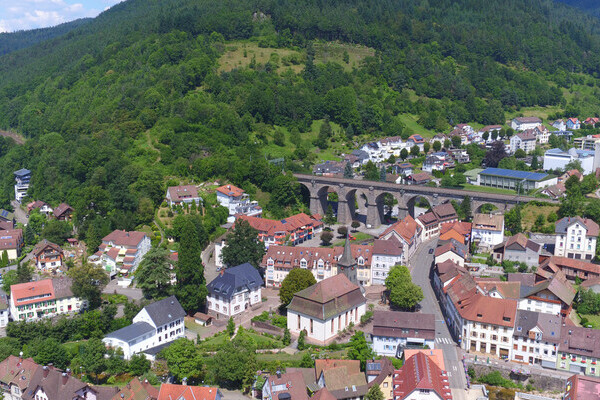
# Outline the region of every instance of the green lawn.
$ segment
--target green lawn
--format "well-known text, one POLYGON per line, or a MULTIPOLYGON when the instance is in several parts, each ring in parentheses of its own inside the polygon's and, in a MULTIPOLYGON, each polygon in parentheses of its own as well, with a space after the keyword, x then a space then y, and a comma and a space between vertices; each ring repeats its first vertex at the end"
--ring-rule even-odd
MULTIPOLYGON (((360 243, 367 240, 371 240, 375 237, 366 233, 360 232, 349 233, 356 239, 352 242, 358 244, 360 243)), ((333 246, 343 246, 345 243, 345 239, 341 240, 340 240, 333 243, 333 246)))
POLYGON ((489 187, 485 186, 481 186, 469 184, 464 184, 463 186, 464 190, 469 191, 473 191, 490 193, 501 194, 505 194, 516 195, 516 192, 513 190, 497 188, 489 187))
POLYGON ((594 315, 584 314, 580 316, 588 320, 588 325, 592 325, 592 328, 596 329, 600 329, 600 315, 594 315))
MULTIPOLYGON (((243 334, 252 339, 256 344, 256 349, 275 349, 284 347, 282 341, 268 337, 252 331, 244 330, 243 334)), ((198 347, 203 351, 216 351, 229 340, 229 336, 225 333, 219 334, 202 341, 198 347)), ((188 327, 187 322, 185 327, 188 327)))
POLYGON ((427 129, 417 123, 418 116, 410 114, 399 114, 399 118, 401 122, 405 125, 407 129, 411 130, 415 134, 419 134, 426 138, 430 138, 435 136, 435 132, 427 129))
POLYGON ((222 346, 229 340, 229 336, 225 333, 223 334, 219 334, 215 336, 208 338, 200 343, 199 348, 204 351, 216 351, 222 346))

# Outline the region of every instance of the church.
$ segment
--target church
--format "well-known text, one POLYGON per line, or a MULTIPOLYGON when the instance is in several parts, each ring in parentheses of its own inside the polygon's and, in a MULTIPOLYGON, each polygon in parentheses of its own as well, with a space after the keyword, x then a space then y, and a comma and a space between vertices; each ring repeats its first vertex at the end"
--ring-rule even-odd
POLYGON ((318 344, 327 344, 343 330, 351 324, 356 325, 360 323, 360 319, 366 312, 366 300, 360 287, 357 283, 357 267, 350 251, 350 244, 346 242, 344 252, 338 263, 338 274, 323 280, 295 294, 287 309, 287 327, 292 334, 299 335, 302 330, 306 330, 308 342, 318 344))

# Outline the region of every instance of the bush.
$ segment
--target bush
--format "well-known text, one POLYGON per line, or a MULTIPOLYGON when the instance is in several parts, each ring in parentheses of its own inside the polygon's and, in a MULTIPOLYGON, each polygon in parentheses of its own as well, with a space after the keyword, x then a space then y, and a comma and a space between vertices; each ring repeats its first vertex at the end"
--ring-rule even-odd
POLYGON ((500 386, 506 388, 514 388, 518 386, 511 380, 504 378, 499 371, 494 371, 485 375, 479 376, 478 379, 479 382, 494 386, 500 386))
POLYGON ((362 317, 361 315, 360 322, 361 324, 365 324, 372 319, 373 316, 373 312, 371 311, 367 311, 362 317))

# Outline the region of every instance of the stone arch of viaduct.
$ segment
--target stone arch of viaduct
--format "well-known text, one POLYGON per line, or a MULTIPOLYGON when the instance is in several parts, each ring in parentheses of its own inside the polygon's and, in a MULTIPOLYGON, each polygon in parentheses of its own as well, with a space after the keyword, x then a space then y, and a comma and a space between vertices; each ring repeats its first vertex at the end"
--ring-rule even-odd
POLYGON ((383 198, 387 192, 397 200, 400 211, 399 217, 403 218, 408 215, 411 204, 416 198, 421 197, 427 200, 432 207, 452 200, 461 201, 466 194, 472 199, 471 210, 475 211, 485 204, 492 204, 502 211, 508 210, 521 202, 527 202, 532 200, 555 203, 556 201, 525 196, 469 191, 458 189, 441 188, 416 185, 402 185, 392 183, 328 177, 299 174, 294 174, 299 183, 305 186, 310 194, 310 213, 323 215, 327 208, 327 193, 334 191, 338 196, 337 221, 342 224, 350 224, 356 215, 355 203, 358 196, 364 196, 366 211, 366 225, 375 228, 383 224, 384 212, 383 198))

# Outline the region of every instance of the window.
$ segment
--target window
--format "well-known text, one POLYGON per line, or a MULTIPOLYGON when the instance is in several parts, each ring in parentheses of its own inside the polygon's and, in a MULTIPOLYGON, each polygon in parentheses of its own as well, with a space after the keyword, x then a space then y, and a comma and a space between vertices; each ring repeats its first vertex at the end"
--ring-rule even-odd
POLYGON ((297 329, 300 330, 301 330, 301 319, 300 315, 298 315, 297 324, 297 329))
POLYGON ((310 333, 313 334, 313 327, 314 323, 312 317, 310 320, 310 333))

